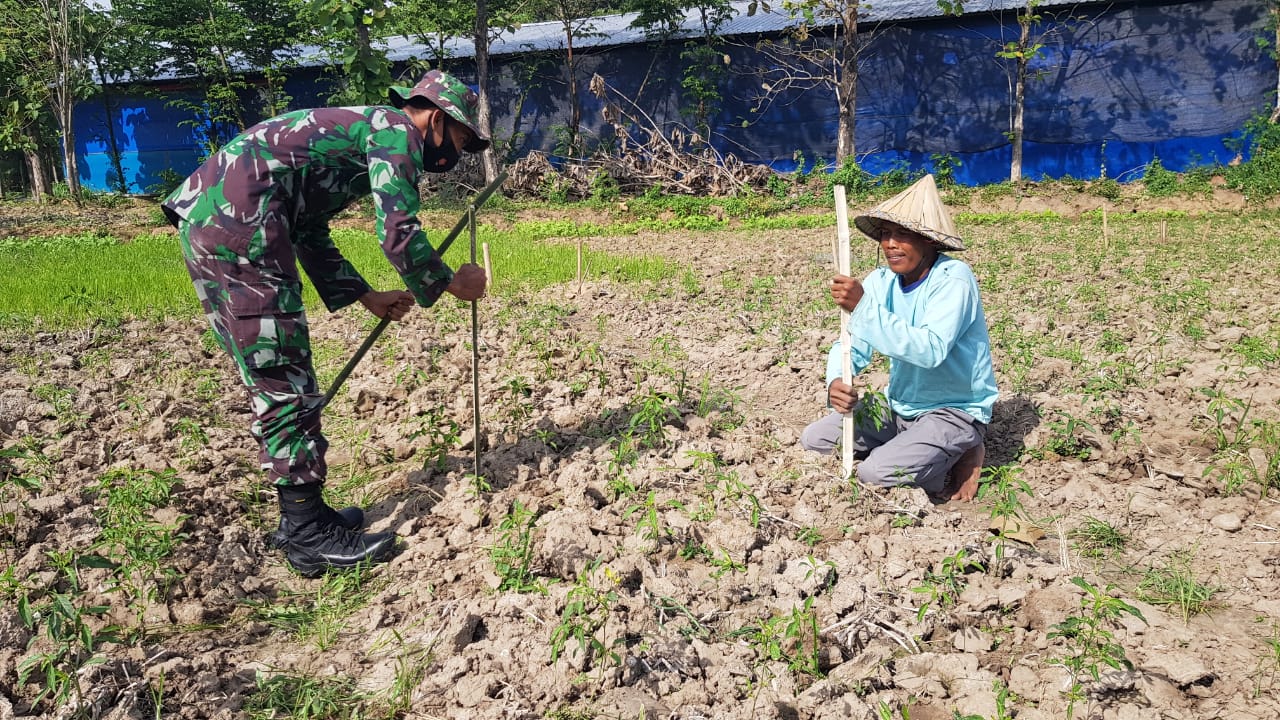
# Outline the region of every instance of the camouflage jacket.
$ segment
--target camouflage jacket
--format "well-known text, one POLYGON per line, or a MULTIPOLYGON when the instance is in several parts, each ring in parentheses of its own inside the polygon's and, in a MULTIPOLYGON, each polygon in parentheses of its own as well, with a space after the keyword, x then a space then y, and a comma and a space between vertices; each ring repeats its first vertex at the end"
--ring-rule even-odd
POLYGON ((422 306, 432 306, 454 277, 428 240, 417 217, 420 202, 416 184, 424 166, 422 135, 404 114, 390 107, 371 106, 300 110, 269 119, 246 130, 213 155, 164 201, 164 208, 176 225, 179 218, 197 226, 215 226, 243 242, 242 247, 218 249, 231 261, 255 263, 272 243, 291 242, 299 262, 331 312, 354 302, 371 288, 329 238, 328 220, 355 200, 371 194, 383 252, 422 306))

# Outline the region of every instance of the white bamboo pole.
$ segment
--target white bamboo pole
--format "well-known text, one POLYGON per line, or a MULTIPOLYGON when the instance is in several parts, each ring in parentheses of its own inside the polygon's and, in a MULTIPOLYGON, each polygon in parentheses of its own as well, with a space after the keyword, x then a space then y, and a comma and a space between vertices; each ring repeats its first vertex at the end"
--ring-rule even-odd
MULTIPOLYGON (((838 273, 847 276, 851 274, 850 236, 845 188, 842 184, 833 187, 837 224, 837 251, 838 273)), ((851 412, 844 414, 842 422, 842 467, 845 479, 851 478, 853 471, 854 418, 851 412)), ((852 364, 850 351, 849 312, 841 308, 840 313, 840 341, 842 352, 842 381, 847 384, 852 385, 852 364)))
POLYGON ((483 265, 486 275, 486 291, 491 294, 494 284, 494 271, 490 259, 489 246, 487 242, 481 242, 482 249, 483 265))

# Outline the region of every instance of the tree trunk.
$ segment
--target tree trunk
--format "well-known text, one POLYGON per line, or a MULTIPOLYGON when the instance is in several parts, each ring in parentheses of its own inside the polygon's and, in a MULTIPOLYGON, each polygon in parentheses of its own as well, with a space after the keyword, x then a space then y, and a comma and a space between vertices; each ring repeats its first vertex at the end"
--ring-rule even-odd
POLYGON ((125 178, 121 153, 117 136, 115 130, 111 96, 108 83, 104 80, 101 85, 101 89, 103 100, 103 105, 106 118, 106 125, 108 144, 108 152, 112 168, 117 178, 113 189, 122 194, 129 194, 129 184, 125 178))
POLYGON ((1021 182, 1022 176, 1024 114, 1024 104, 1028 59, 1027 54, 1029 42, 1031 20, 1029 16, 1032 9, 1026 9, 1028 17, 1021 22, 1021 36, 1019 48, 1020 52, 1017 59, 1011 133, 1011 156, 1010 181, 1014 183, 1021 182))
POLYGON ((69 0, 53 0, 43 4, 43 12, 49 22, 48 37, 49 56, 58 64, 57 74, 50 100, 55 120, 62 135, 61 150, 63 174, 72 200, 78 206, 81 202, 81 190, 75 146, 75 133, 72 118, 76 98, 74 89, 76 70, 83 59, 79 55, 79 24, 74 29, 69 0))
POLYGON ((1020 182, 1022 178, 1023 136, 1023 122, 1025 83, 1025 59, 1019 59, 1017 77, 1015 83, 1015 93, 1012 122, 1010 182, 1015 183, 1020 182))
MULTIPOLYGON (((491 127, 491 111, 488 92, 489 68, 487 0, 477 0, 474 44, 477 73, 478 101, 477 118, 481 130, 492 139, 493 135, 491 127)), ((492 142, 481 155, 481 160, 486 183, 491 183, 498 173, 498 167, 492 142)))
POLYGON ((578 153, 578 136, 581 119, 581 112, 576 79, 576 70, 573 43, 573 33, 569 23, 565 23, 567 50, 566 66, 568 74, 568 87, 570 107, 570 119, 569 124, 570 144, 566 151, 571 155, 578 153))
POLYGON ((31 182, 31 187, 33 200, 38 203, 43 203, 45 195, 49 190, 49 183, 44 173, 39 153, 35 150, 24 150, 23 154, 26 161, 31 182))
POLYGON ((842 21, 843 33, 836 41, 839 45, 837 56, 837 69, 838 75, 836 86, 838 109, 838 129, 836 153, 837 166, 843 165, 844 160, 855 155, 856 149, 856 115, 858 70, 857 55, 859 7, 857 2, 849 2, 842 12, 842 21))
POLYGON ((1273 52, 1275 52, 1275 60, 1277 80, 1277 85, 1276 106, 1270 118, 1271 122, 1274 123, 1280 120, 1280 6, 1273 6, 1271 11, 1272 15, 1272 22, 1276 27, 1273 42, 1273 52))
POLYGON ((78 205, 82 203, 82 189, 79 176, 75 140, 75 132, 73 120, 74 99, 69 96, 62 100, 57 112, 59 124, 62 130, 62 138, 61 149, 66 183, 73 202, 78 205))

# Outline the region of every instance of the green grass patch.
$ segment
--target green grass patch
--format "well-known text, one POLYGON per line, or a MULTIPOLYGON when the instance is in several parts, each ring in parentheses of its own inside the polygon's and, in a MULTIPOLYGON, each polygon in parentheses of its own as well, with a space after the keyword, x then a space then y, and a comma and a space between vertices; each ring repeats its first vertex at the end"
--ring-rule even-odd
POLYGON ((158 319, 167 316, 191 316, 199 310, 175 235, 143 235, 128 243, 119 243, 108 237, 88 234, 79 236, 61 236, 24 241, 6 240, 0 243, 0 297, 0 326, 27 325, 38 320, 54 327, 81 326, 97 320, 115 323, 127 317, 158 319))
MULTIPOLYGON (((0 327, 26 327, 34 325, 56 328, 82 327, 97 322, 116 324, 131 318, 158 320, 168 317, 192 317, 201 312, 174 234, 143 235, 124 243, 96 234, 18 240, 7 239, 0 242, 0 327)), ((543 242, 548 238, 594 235, 629 235, 644 229, 709 229, 712 218, 691 217, 665 223, 653 220, 607 227, 559 221, 523 223, 505 232, 481 224, 476 241, 488 243, 499 294, 534 290, 573 279, 578 269, 575 245, 543 242)), ((663 258, 584 250, 585 273, 589 279, 605 276, 620 282, 646 282, 679 275, 678 267, 663 258)), ((362 230, 334 230, 334 243, 375 288, 392 289, 404 287, 398 275, 385 258, 375 235, 362 230)), ((454 268, 470 259, 469 239, 464 232, 446 254, 446 261, 454 268)), ((309 311, 324 311, 310 282, 304 282, 304 294, 309 311)), ((435 243, 443 239, 443 230, 427 231, 435 243)))

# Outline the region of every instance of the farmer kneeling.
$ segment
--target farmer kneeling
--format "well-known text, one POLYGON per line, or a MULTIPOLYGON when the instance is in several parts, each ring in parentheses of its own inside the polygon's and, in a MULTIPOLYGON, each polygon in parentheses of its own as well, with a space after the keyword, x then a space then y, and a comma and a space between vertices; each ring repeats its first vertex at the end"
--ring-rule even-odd
POLYGON ((225 145, 165 200, 164 209, 179 231, 180 243, 199 299, 221 346, 233 357, 249 392, 253 417, 251 431, 260 443, 260 461, 278 490, 281 518, 273 543, 283 548, 291 565, 305 576, 387 559, 395 545, 394 533, 362 533, 363 512, 356 507, 335 511, 322 500, 328 443, 321 431, 321 394, 314 371, 298 265, 303 269, 331 313, 359 301, 373 316, 400 320, 415 303, 430 308, 445 291, 462 300, 477 300, 485 291, 485 271, 475 264, 463 264, 455 274, 443 261, 422 230, 417 214, 420 204, 417 186, 421 172, 445 172, 457 165, 461 152, 481 152, 490 144, 477 125, 477 94, 449 75, 433 69, 414 88, 391 88, 389 105, 298 110, 258 123, 225 145), (410 291, 374 291, 330 239, 328 220, 356 200, 371 196, 381 248, 410 291))
POLYGON ((805 449, 817 452, 832 452, 841 437, 842 413, 853 411, 856 418, 854 448, 859 479, 865 484, 883 487, 914 483, 932 495, 967 501, 975 497, 984 456, 983 443, 997 393, 985 317, 975 277, 967 264, 940 251, 965 249, 929 174, 903 192, 855 219, 856 227, 878 243, 889 266, 876 269, 862 282, 838 274, 831 283, 831 297, 849 313, 850 348, 843 348, 838 340, 830 350, 827 369, 828 403, 835 411, 806 427, 799 441, 805 449), (850 352, 855 375, 867 367, 875 350, 891 358, 886 407, 860 400, 852 387, 841 379, 842 352, 850 352))

